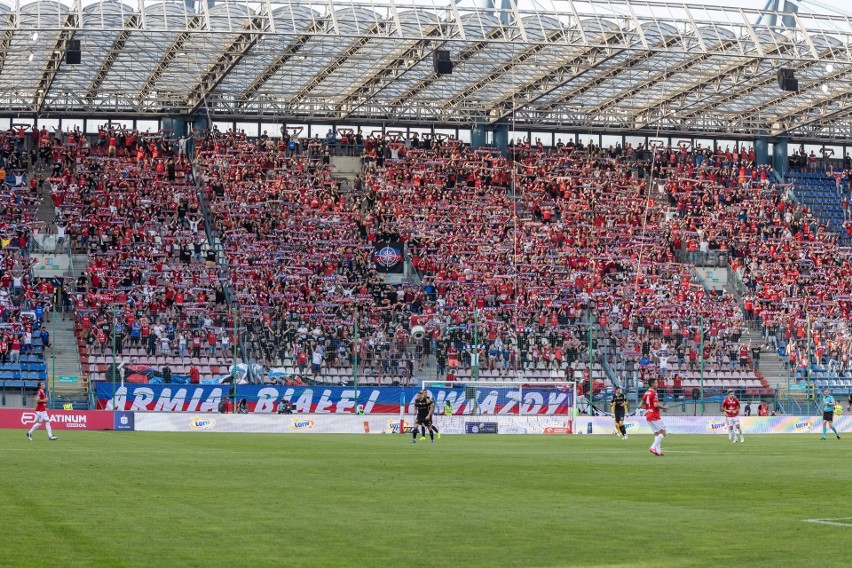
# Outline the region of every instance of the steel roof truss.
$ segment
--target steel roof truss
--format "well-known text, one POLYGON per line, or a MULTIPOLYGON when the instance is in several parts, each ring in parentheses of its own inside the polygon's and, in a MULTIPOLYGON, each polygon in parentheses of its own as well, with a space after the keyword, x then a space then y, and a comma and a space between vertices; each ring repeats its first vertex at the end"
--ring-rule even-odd
MULTIPOLYGON (((486 35, 486 39, 481 41, 477 41, 464 48, 454 59, 454 65, 458 65, 469 60, 490 45, 490 40, 503 35, 503 30, 498 27, 489 31, 486 35)), ((440 76, 434 72, 410 88, 402 95, 398 97, 393 101, 392 106, 398 106, 409 103, 419 94, 425 90, 434 83, 438 81, 440 76)))
POLYGON ((37 114, 41 113, 50 88, 54 81, 66 52, 69 41, 75 36, 79 21, 79 17, 77 12, 70 12, 65 17, 58 37, 45 62, 41 76, 38 81, 32 106, 34 112, 37 114))
POLYGON ((352 57, 368 44, 372 36, 386 36, 385 29, 389 23, 375 23, 370 26, 366 36, 359 36, 355 38, 343 52, 327 64, 306 83, 292 98, 290 102, 295 104, 305 100, 312 91, 339 69, 352 57))
MULTIPOLYGON (((738 62, 733 65, 729 65, 721 72, 716 74, 714 78, 709 80, 699 77, 698 81, 681 90, 676 91, 662 99, 651 102, 643 108, 633 113, 634 120, 639 120, 641 116, 647 113, 652 109, 657 108, 668 108, 674 101, 685 101, 693 94, 697 94, 704 90, 707 84, 713 84, 716 92, 721 92, 723 83, 726 78, 733 75, 738 77, 744 75, 745 71, 754 70, 760 60, 755 58, 750 58, 744 62, 738 62)), ((779 46, 773 53, 783 53, 787 50, 779 46)), ((739 92, 742 92, 742 87, 738 86, 739 92)), ((696 113, 701 111, 704 107, 696 111, 696 113)), ((715 98, 712 103, 715 107, 715 98)), ((733 87, 737 83, 732 83, 733 87)))
MULTIPOLYGON (((556 67, 547 69, 534 80, 521 88, 520 90, 496 104, 492 116, 491 122, 497 122, 530 105, 567 84, 571 80, 593 68, 598 55, 602 53, 606 55, 601 62, 609 61, 625 50, 604 49, 597 46, 587 48, 567 62, 561 63, 556 67)), ((615 38, 614 33, 604 40, 609 41, 615 38)))
POLYGON ((315 20, 309 27, 304 34, 296 37, 285 47, 273 61, 268 64, 252 83, 237 98, 239 106, 246 103, 254 97, 272 77, 288 63, 312 38, 313 34, 330 24, 325 20, 315 20))
MULTIPOLYGON (((510 73, 517 66, 522 64, 542 52, 548 47, 547 44, 532 44, 510 60, 492 69, 492 71, 447 101, 446 106, 451 108, 458 105, 484 88, 510 73)), ((565 32, 561 30, 557 30, 547 36, 547 42, 558 42, 565 37, 565 32)))
POLYGON ((200 14, 189 19, 185 30, 178 35, 167 49, 154 69, 144 83, 136 97, 138 105, 142 108, 148 96, 153 90, 157 82, 182 49, 185 43, 189 41, 194 31, 202 28, 204 23, 204 19, 200 14))
POLYGON ((6 19, 6 28, 0 35, 0 72, 5 71, 5 64, 7 56, 10 50, 12 41, 18 21, 18 16, 17 12, 11 12, 6 19))
POLYGON ((258 32, 263 31, 265 23, 272 18, 256 17, 248 21, 244 26, 245 31, 238 34, 219 56, 215 63, 210 66, 202 78, 189 92, 186 97, 185 106, 189 108, 189 114, 194 114, 203 105, 206 98, 228 75, 234 67, 240 63, 243 59, 254 47, 262 36, 258 32))
POLYGON ((119 32, 110 49, 103 60, 91 83, 86 92, 85 97, 89 104, 96 98, 101 86, 123 51, 132 33, 140 28, 141 24, 141 17, 137 14, 133 14, 127 19, 123 30, 119 32))
MULTIPOLYGON (((566 103, 577 97, 579 97, 609 80, 616 78, 622 73, 639 65, 656 54, 653 52, 640 52, 640 54, 632 58, 626 63, 607 69, 601 74, 587 82, 577 86, 564 93, 560 93, 557 98, 541 106, 540 109, 547 111, 566 103)), ((600 63, 596 63, 590 70, 596 69, 600 67, 600 63)), ((673 42, 679 40, 679 38, 671 38, 673 42)))
MULTIPOLYGON (((427 52, 432 53, 429 49, 432 39, 422 39, 414 42, 403 49, 391 55, 388 59, 378 66, 378 71, 346 93, 345 100, 349 101, 350 105, 342 111, 338 119, 345 119, 361 107, 364 103, 377 95, 389 85, 422 62, 427 52)), ((426 32, 426 36, 438 38, 443 37, 443 31, 439 25, 434 25, 426 32)))

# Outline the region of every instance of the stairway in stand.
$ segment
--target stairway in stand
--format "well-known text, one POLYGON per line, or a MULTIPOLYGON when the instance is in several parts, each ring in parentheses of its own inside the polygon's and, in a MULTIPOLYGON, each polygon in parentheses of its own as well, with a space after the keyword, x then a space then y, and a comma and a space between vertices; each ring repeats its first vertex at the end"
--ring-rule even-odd
POLYGON ((53 319, 48 328, 51 332, 52 342, 51 348, 45 351, 45 362, 50 380, 50 385, 54 406, 61 407, 63 403, 70 402, 82 404, 86 403, 86 383, 81 371, 80 361, 74 327, 73 314, 67 314, 65 320, 60 313, 54 313, 53 319))
MULTIPOLYGON (((85 380, 81 373, 81 368, 74 327, 73 313, 63 314, 57 311, 53 313, 51 321, 43 323, 51 335, 51 347, 44 350, 44 356, 48 379, 48 385, 53 407, 60 408, 67 402, 73 403, 76 408, 86 408, 88 404, 85 380)), ((45 253, 57 255, 69 255, 70 267, 62 275, 67 283, 73 284, 76 276, 85 270, 88 264, 87 255, 70 255, 67 245, 56 244, 52 250, 44 250, 45 253)), ((43 223, 47 234, 55 235, 56 231, 54 206, 50 194, 50 183, 45 183, 42 195, 43 199, 36 213, 36 218, 43 223)), ((36 164, 31 175, 48 178, 51 172, 49 166, 36 164)))
MULTIPOLYGON (((771 388, 786 389, 788 377, 788 372, 785 366, 783 358, 778 355, 771 347, 763 348, 760 355, 759 370, 765 380, 767 380, 771 388)), ((764 341, 761 329, 750 324, 744 338, 750 341, 754 345, 763 345, 764 341)))

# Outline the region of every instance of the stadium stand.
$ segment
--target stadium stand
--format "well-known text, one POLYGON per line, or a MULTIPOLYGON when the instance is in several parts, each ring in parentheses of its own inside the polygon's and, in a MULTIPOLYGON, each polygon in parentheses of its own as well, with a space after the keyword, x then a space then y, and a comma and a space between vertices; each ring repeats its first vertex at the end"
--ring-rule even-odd
POLYGON ((47 378, 44 351, 50 344, 50 334, 45 325, 50 320, 54 304, 55 290, 52 282, 46 279, 35 279, 31 269, 35 261, 31 255, 35 242, 32 235, 42 229, 34 215, 42 199, 42 181, 28 175, 24 152, 31 144, 38 145, 40 133, 33 139, 21 138, 16 130, 0 134, 0 245, 3 249, 0 253, 0 382, 4 389, 34 388, 38 381, 47 378))
POLYGON ((843 171, 833 172, 816 171, 818 172, 791 172, 788 176, 788 181, 793 184, 795 194, 802 205, 814 218, 818 219, 823 230, 834 233, 833 237, 842 245, 849 245, 852 238, 852 224, 849 224, 849 203, 848 180, 843 171))
MULTIPOLYGON (((359 333, 360 377, 381 384, 403 381, 429 356, 438 364, 439 376, 470 377, 472 353, 479 353, 481 376, 491 379, 522 373, 532 381, 588 376, 585 312, 592 304, 604 325, 593 340, 612 347, 617 374, 682 373, 684 389, 697 379, 695 365, 687 362, 696 342, 704 344, 710 380, 725 386, 762 385, 750 362, 728 354, 739 337, 740 312, 732 297, 711 295, 690 276, 688 265, 676 262, 678 251, 668 236, 652 229, 664 220, 663 203, 645 209, 645 182, 635 170, 635 150, 630 159, 592 147, 561 147, 555 152, 520 144, 513 147, 509 162, 490 149, 474 152, 452 140, 409 141, 368 139, 363 152, 363 187, 344 195, 323 161, 229 133, 202 140, 199 164, 212 205, 215 229, 221 234, 243 317, 252 322, 252 338, 259 361, 314 380, 337 382, 353 375, 348 365, 354 310, 363 318, 359 333), (371 269, 369 255, 374 241, 390 237, 404 241, 420 286, 384 284, 371 269), (639 265, 644 273, 637 283, 622 276, 629 261, 639 265), (319 360, 319 373, 307 374, 310 362, 319 360), (693 332, 706 319, 706 338, 693 332), (299 236, 287 231, 287 227, 300 227, 299 236), (263 346, 281 345, 279 354, 263 346), (512 245, 522 235, 524 248, 512 245), (681 307, 671 310, 674 297, 681 307)), ((594 379, 606 376, 600 362, 591 362, 594 379)))
POLYGON ((232 326, 215 259, 211 259, 191 170, 186 157, 175 153, 172 142, 159 135, 147 135, 112 127, 103 129, 95 146, 64 142, 60 175, 51 179, 51 192, 59 220, 66 226, 72 249, 88 253, 88 269, 78 280, 73 303, 78 344, 83 370, 91 380, 106 380, 111 364, 124 364, 124 378, 135 382, 182 381, 212 381, 227 375, 233 359, 228 343, 232 326))
POLYGON ((797 173, 792 185, 776 184, 769 168, 753 166, 753 152, 678 148, 608 148, 569 144, 550 149, 524 141, 511 145, 508 159, 487 148, 474 151, 454 140, 367 136, 361 149, 362 172, 352 189, 335 177, 325 142, 253 139, 234 133, 206 133, 196 138, 198 186, 187 161, 161 136, 105 129, 93 145, 72 137, 56 142, 50 192, 74 250, 87 252, 91 263, 73 298, 82 366, 92 380, 105 380, 113 359, 111 302, 124 306, 115 326, 116 356, 134 380, 224 381, 235 359, 262 368, 251 380, 340 384, 353 378, 352 351, 357 348, 359 381, 400 385, 432 365, 440 376, 464 380, 472 376, 476 353, 480 378, 544 380, 640 381, 653 373, 664 375, 667 388, 690 392, 703 376, 708 389, 764 389, 767 385, 742 334, 749 325, 761 328, 765 342, 794 365, 797 378, 811 366, 812 377, 843 390, 852 384, 848 337, 839 321, 849 310, 847 274, 832 259, 849 257, 835 239, 834 225, 821 223, 805 191, 817 185, 835 193, 837 181, 820 172, 797 173), (400 239, 415 272, 413 280, 394 284, 375 270, 371 257, 377 240, 400 239), (723 263, 735 271, 744 291, 741 298, 708 290, 690 271, 693 264, 723 263), (589 308, 596 314, 592 345, 604 358, 587 361, 589 308), (826 291, 839 280, 841 294, 829 299, 826 291))

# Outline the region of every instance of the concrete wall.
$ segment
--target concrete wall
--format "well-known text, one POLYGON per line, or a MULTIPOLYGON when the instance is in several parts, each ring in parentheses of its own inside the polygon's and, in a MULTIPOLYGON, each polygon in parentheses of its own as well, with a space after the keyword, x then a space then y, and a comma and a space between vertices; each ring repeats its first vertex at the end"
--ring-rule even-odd
POLYGON ((361 163, 359 157, 343 156, 332 156, 332 162, 335 167, 335 174, 341 175, 347 177, 353 177, 360 172, 360 167, 361 163))

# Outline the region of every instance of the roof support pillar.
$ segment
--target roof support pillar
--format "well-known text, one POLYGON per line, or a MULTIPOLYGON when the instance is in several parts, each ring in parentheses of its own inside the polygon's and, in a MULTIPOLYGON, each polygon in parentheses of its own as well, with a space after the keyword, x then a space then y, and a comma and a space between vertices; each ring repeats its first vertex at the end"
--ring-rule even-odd
POLYGON ((775 171, 780 173, 782 176, 786 175, 789 167, 788 148, 788 139, 784 137, 774 139, 773 154, 773 162, 775 171))
POLYGON ((185 135, 186 129, 186 116, 182 115, 171 115, 173 116, 163 117, 161 124, 161 129, 168 138, 175 139, 179 138, 185 135))
POLYGON ((494 145, 501 153, 504 157, 508 157, 509 124, 508 122, 500 122, 493 125, 494 131, 494 145))
POLYGON ((481 120, 475 120, 472 126, 471 133, 471 149, 474 150, 487 146, 487 132, 486 127, 481 120))
POLYGON ((769 139, 766 132, 759 132, 760 136, 754 140, 755 155, 756 165, 765 165, 769 164, 769 158, 768 149, 769 139))

